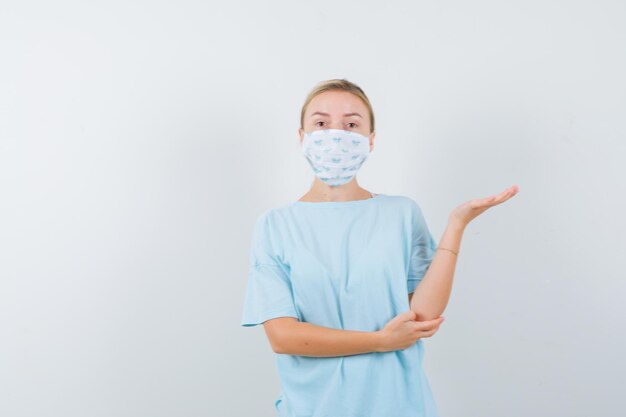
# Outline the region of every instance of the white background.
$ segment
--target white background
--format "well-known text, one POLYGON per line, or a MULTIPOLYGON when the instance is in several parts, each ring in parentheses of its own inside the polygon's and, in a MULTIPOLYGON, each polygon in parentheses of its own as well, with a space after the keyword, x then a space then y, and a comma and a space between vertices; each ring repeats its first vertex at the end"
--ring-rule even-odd
POLYGON ((359 184, 375 193, 410 195, 420 204, 434 236, 441 237, 450 210, 468 199, 489 196, 517 183, 520 194, 483 214, 468 226, 463 239, 452 295, 441 330, 426 342, 425 367, 442 417, 469 416, 614 416, 622 411, 625 377, 625 228, 626 4, 622 1, 460 1, 344 2, 65 1, 2 1, 0 14, 0 415, 10 417, 271 416, 279 388, 273 354, 261 327, 240 328, 251 228, 261 211, 296 200, 308 190, 314 175, 298 148, 299 115, 306 93, 320 80, 345 77, 361 86, 373 103, 377 124, 375 150, 358 173, 359 184))

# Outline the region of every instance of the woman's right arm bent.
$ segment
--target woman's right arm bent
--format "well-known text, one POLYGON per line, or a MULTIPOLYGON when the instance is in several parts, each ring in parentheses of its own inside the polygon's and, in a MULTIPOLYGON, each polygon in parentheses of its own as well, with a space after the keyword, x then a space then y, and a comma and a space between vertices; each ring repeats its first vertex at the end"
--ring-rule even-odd
POLYGON ((341 330, 299 321, 294 317, 280 317, 268 320, 263 323, 268 338, 275 353, 305 356, 326 357, 345 356, 373 352, 383 352, 404 349, 414 344, 419 338, 432 336, 438 329, 443 318, 419 322, 415 320, 415 313, 409 310, 398 315, 388 322, 383 329, 376 331, 341 330))

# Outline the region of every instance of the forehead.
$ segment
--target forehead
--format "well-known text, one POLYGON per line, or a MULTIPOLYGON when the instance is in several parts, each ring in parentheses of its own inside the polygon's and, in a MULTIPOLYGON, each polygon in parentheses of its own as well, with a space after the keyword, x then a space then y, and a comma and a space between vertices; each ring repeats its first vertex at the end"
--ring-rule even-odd
POLYGON ((326 91, 326 92, 319 94, 312 99, 307 108, 307 115, 319 111, 332 114, 333 115, 340 115, 351 112, 357 112, 363 115, 367 114, 367 107, 360 98, 350 92, 342 91, 326 91))

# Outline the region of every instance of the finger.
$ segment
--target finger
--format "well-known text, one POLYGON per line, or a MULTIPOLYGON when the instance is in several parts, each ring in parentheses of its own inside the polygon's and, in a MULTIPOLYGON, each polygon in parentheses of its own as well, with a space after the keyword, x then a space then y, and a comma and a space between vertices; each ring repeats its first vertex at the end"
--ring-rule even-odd
POLYGON ((440 329, 438 328, 434 329, 428 331, 424 333, 424 337, 429 337, 435 334, 436 333, 438 332, 436 331, 440 329))
POLYGON ((480 199, 478 199, 476 208, 482 208, 494 206, 502 203, 512 197, 517 192, 510 188, 500 193, 480 199))
POLYGON ((496 200, 506 201, 508 199, 515 195, 519 191, 519 187, 517 185, 513 185, 502 192, 498 195, 497 196, 496 200))
POLYGON ((483 210, 496 204, 498 196, 496 195, 492 195, 492 196, 481 198, 474 199, 470 204, 471 209, 475 211, 478 210, 483 211, 483 210))
POLYGON ((445 319, 441 316, 434 319, 418 322, 416 323, 421 323, 422 325, 421 329, 425 329, 425 328, 429 329, 440 324, 440 323, 445 319))
POLYGON ((432 328, 437 326, 441 323, 443 319, 439 318, 436 319, 427 321, 415 322, 414 330, 415 329, 419 331, 426 331, 432 329, 432 328))
POLYGON ((435 334, 436 333, 436 329, 432 329, 434 330, 423 331, 421 332, 419 337, 422 338, 429 337, 435 334))
POLYGON ((440 324, 439 324, 434 327, 430 329, 425 331, 425 333, 429 333, 430 335, 434 334, 439 330, 440 326, 440 324))
POLYGON ((499 195, 492 199, 489 204, 492 206, 494 206, 502 203, 513 197, 514 193, 513 193, 509 191, 499 195))
POLYGON ((519 190, 519 188, 517 185, 513 185, 513 186, 506 190, 502 202, 503 202, 509 199, 517 194, 519 190))
POLYGON ((502 192, 498 194, 493 195, 485 199, 487 201, 491 203, 497 203, 502 201, 508 196, 509 192, 505 190, 505 191, 502 192))

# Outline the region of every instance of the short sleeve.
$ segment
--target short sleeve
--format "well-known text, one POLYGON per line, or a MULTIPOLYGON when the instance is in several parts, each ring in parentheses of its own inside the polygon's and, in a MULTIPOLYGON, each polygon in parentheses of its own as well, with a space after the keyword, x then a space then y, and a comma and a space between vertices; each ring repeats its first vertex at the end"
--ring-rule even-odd
POLYGON ((253 231, 250 252, 248 277, 241 324, 247 327, 258 325, 269 319, 286 316, 299 318, 294 303, 290 279, 290 268, 279 260, 275 246, 276 236, 272 235, 272 231, 267 211, 258 218, 253 231))
POLYGON ((412 210, 411 217, 412 221, 411 248, 411 256, 409 264, 409 270, 407 280, 407 285, 408 293, 414 292, 418 284, 422 280, 432 261, 437 247, 437 243, 431 233, 427 225, 420 207, 412 200, 412 210))

